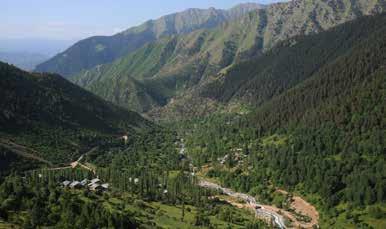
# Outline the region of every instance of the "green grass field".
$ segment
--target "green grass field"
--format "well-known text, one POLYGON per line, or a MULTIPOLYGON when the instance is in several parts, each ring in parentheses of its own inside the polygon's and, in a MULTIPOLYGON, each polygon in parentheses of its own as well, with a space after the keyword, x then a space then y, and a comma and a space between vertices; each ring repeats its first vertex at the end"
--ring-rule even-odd
MULTIPOLYGON (((127 194, 124 194, 120 197, 111 197, 107 199, 99 200, 104 202, 104 206, 110 211, 123 211, 130 212, 135 215, 135 218, 142 222, 146 222, 153 227, 166 228, 179 228, 183 229, 196 228, 198 226, 194 226, 195 222, 195 218, 198 212, 196 207, 189 205, 184 205, 184 218, 182 221, 182 205, 169 205, 158 202, 145 202, 127 194)), ((209 215, 210 224, 215 228, 245 228, 246 224, 253 222, 256 220, 252 214, 246 210, 236 208, 228 204, 222 203, 219 207, 220 211, 224 209, 230 209, 232 217, 229 221, 222 218, 221 213, 217 214, 209 215)))

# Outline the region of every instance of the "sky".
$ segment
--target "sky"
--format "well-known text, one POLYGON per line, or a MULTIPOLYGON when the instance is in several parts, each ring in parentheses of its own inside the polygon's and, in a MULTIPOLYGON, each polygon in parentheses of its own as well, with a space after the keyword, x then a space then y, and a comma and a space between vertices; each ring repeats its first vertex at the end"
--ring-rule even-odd
POLYGON ((282 0, 177 0, 1 0, 0 29, 0 40, 19 39, 63 40, 73 41, 96 35, 111 35, 126 29, 130 27, 138 25, 150 19, 155 19, 164 15, 184 10, 188 8, 207 8, 211 7, 227 9, 240 3, 251 2, 255 2, 263 4, 269 4, 282 0))

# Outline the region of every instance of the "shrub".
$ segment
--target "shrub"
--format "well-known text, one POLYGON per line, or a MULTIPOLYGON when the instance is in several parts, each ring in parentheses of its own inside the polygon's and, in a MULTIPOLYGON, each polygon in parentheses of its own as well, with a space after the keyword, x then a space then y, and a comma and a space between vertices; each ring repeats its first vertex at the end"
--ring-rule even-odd
POLYGON ((380 207, 376 206, 372 206, 370 207, 369 208, 369 212, 370 216, 376 219, 380 219, 384 217, 385 215, 385 213, 380 207))

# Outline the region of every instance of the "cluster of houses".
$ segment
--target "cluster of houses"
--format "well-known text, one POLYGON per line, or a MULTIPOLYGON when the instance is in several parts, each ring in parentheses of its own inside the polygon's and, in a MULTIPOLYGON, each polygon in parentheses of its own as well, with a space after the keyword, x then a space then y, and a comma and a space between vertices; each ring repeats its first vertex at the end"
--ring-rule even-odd
POLYGON ((102 183, 100 179, 98 178, 96 178, 91 180, 85 179, 81 181, 70 181, 66 180, 62 182, 62 186, 65 188, 78 189, 84 188, 88 188, 89 190, 98 192, 103 191, 107 191, 109 188, 109 184, 107 183, 102 183))

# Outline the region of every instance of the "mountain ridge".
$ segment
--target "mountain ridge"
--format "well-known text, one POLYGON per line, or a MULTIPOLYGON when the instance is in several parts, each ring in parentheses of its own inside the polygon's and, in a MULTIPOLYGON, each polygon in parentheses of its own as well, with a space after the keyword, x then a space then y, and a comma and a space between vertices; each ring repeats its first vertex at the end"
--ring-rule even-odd
POLYGON ((88 69, 97 65, 110 62, 139 48, 145 44, 156 40, 163 36, 168 36, 181 33, 187 33, 197 29, 214 27, 228 20, 232 20, 238 17, 242 14, 253 10, 263 8, 258 4, 250 4, 244 5, 242 4, 228 10, 222 10, 213 8, 207 9, 189 9, 185 11, 164 16, 154 20, 149 20, 142 24, 128 29, 112 36, 95 36, 78 42, 65 51, 57 55, 51 59, 37 66, 35 70, 39 72, 54 72, 66 76, 76 73, 83 69, 88 69))
POLYGON ((154 118, 165 116, 174 119, 183 117, 185 118, 201 116, 218 111, 222 111, 243 112, 243 105, 252 109, 258 108, 276 96, 306 81, 315 74, 332 62, 354 49, 356 45, 374 34, 383 35, 380 31, 384 31, 384 23, 386 23, 386 13, 374 16, 368 16, 344 24, 322 33, 310 36, 296 38, 283 42, 269 52, 260 57, 234 65, 224 72, 213 77, 204 85, 183 95, 178 97, 165 106, 151 111, 148 114, 154 118))
POLYGON ((154 43, 150 43, 130 54, 118 59, 110 64, 99 66, 93 69, 84 71, 72 77, 72 81, 101 96, 123 107, 141 112, 148 112, 153 108, 157 109, 176 99, 183 94, 189 94, 191 90, 199 89, 217 75, 225 72, 233 65, 262 55, 281 42, 300 35, 308 35, 321 32, 343 23, 365 15, 380 12, 386 9, 386 4, 379 0, 367 1, 360 0, 349 2, 342 0, 337 1, 325 0, 301 1, 273 4, 263 9, 251 12, 236 20, 224 23, 215 28, 197 30, 188 34, 165 37, 154 43), (143 86, 140 95, 134 88, 130 87, 131 81, 141 81, 143 86), (142 98, 145 102, 142 107, 137 105, 142 98), (105 85, 117 85, 116 90, 105 85))

